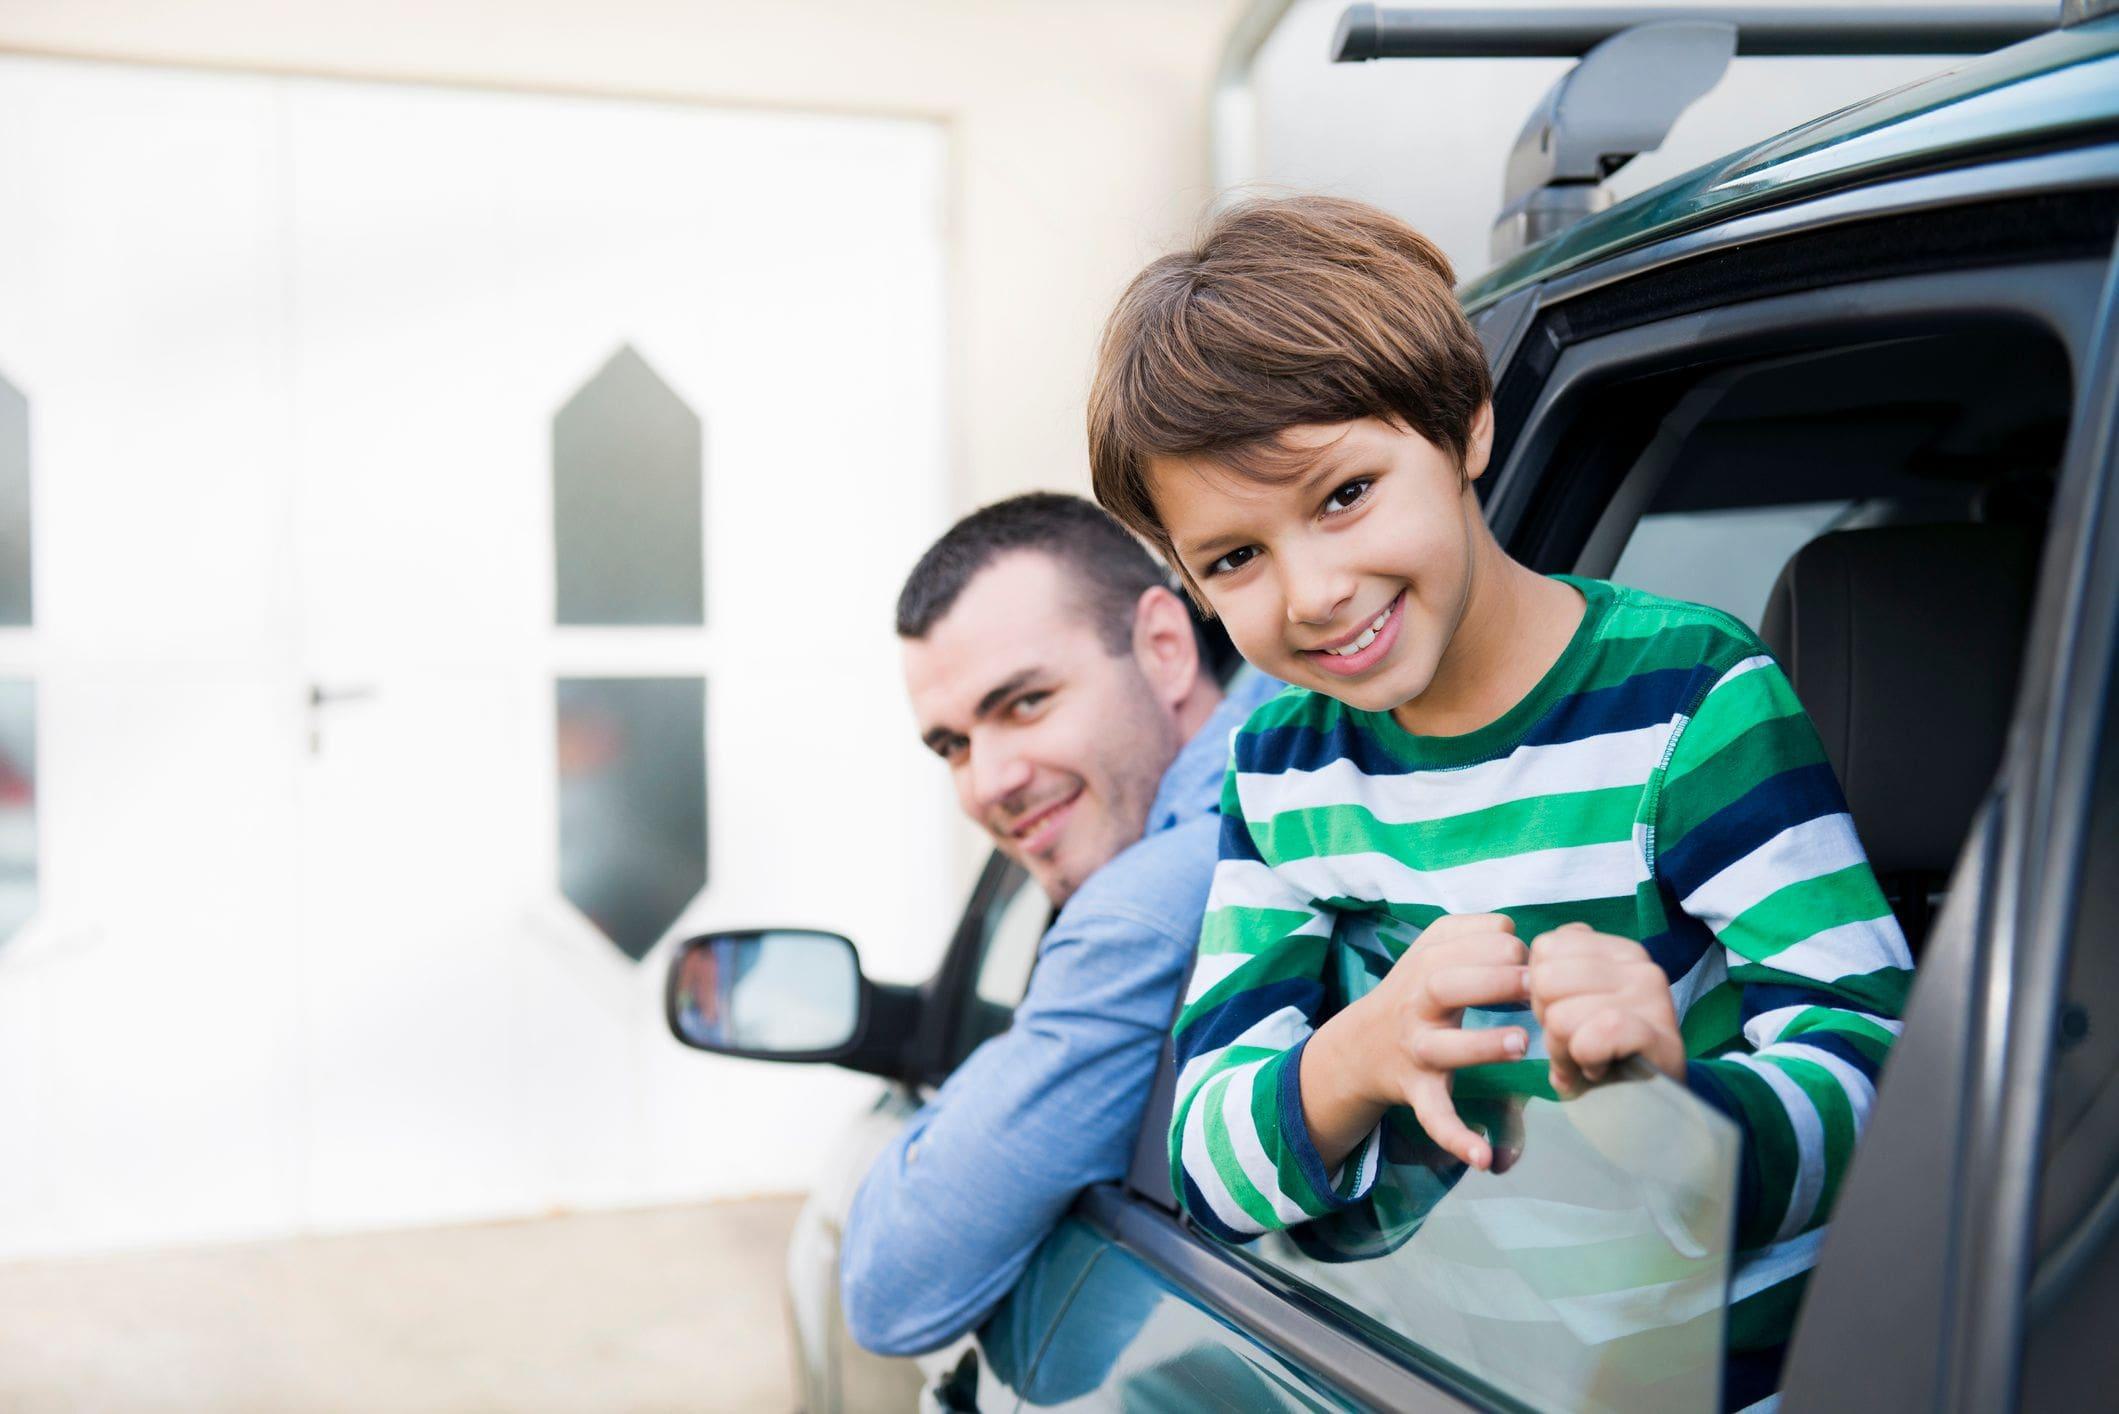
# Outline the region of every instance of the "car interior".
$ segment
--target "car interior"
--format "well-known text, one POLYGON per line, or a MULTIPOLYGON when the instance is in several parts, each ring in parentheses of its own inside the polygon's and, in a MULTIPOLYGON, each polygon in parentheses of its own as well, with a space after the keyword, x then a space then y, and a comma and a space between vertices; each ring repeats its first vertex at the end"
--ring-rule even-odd
POLYGON ((2068 356, 2053 334, 2030 322, 1999 321, 1831 347, 1644 380, 1626 391, 1631 408, 1663 410, 1633 427, 1642 449, 1624 470, 1574 562, 1576 571, 1719 606, 1749 623, 1781 661, 1821 735, 1875 869, 1917 955, 1978 804, 1990 788, 2004 744, 2072 394, 2068 356))

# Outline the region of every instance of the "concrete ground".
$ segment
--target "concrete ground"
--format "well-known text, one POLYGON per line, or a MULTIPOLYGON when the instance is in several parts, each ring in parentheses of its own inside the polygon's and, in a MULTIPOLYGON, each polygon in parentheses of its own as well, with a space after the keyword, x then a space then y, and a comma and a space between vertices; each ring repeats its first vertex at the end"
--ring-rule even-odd
POLYGON ((774 1198, 708 1205, 91 1258, 0 1264, 0 1408, 15 1414, 116 1411, 306 1414, 310 1411, 527 1411, 790 1410, 794 1404, 782 1304, 782 1259, 799 1200, 774 1198))

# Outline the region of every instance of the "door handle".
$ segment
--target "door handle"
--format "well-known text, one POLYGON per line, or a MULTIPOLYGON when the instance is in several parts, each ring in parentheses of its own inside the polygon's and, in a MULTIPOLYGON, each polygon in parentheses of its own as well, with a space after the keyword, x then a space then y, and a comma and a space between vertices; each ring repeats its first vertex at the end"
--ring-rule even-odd
POLYGON ((319 755, 321 748, 321 713, 324 708, 372 699, 377 694, 374 685, 365 684, 327 689, 322 683, 311 681, 307 695, 309 752, 313 756, 319 755))
POLYGON ((371 684, 339 688, 327 688, 315 681, 309 685, 308 703, 312 711, 325 706, 369 699, 375 697, 375 689, 371 684))

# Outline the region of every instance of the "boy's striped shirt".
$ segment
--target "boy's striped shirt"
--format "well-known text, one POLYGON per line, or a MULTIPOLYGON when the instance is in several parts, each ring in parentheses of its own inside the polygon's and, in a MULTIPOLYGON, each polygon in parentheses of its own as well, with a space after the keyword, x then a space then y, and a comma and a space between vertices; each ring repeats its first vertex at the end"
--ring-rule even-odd
MULTIPOLYGON (((1347 1208, 1374 1183, 1380 1145, 1374 1133, 1330 1176, 1303 1125, 1298 1078, 1301 1046, 1332 1009, 1367 992, 1426 925, 1445 913, 1504 912, 1525 940, 1574 920, 1641 941, 1671 979, 1694 1093, 1732 1118, 1744 1134, 1730 1347, 1761 1350, 1784 1341, 1819 1235, 1869 1109, 1911 977, 1911 956, 1861 848, 1823 747, 1779 667, 1744 625, 1719 611, 1570 577, 1588 602, 1580 628, 1545 679, 1501 719, 1463 737, 1425 738, 1311 690, 1290 689, 1260 707, 1235 737, 1223 797, 1222 850, 1176 1042, 1179 1077, 1171 1137, 1172 1176, 1190 1214, 1215 1233, 1236 1240, 1347 1208)), ((1550 1093, 1542 1039, 1527 1006, 1504 1017, 1467 1014, 1467 1024, 1522 1023, 1533 1038, 1526 1060, 1459 1071, 1453 1089, 1460 1100, 1550 1093)))

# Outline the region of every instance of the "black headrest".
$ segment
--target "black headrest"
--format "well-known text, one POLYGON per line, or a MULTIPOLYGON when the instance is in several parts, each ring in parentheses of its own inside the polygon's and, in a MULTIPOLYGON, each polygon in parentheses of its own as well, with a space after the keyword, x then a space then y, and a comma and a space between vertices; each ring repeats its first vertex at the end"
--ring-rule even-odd
POLYGON ((2028 525, 1966 523, 1862 529, 1829 533, 1803 547, 1784 568, 1765 611, 1760 634, 1779 659, 1818 729, 1846 793, 1861 839, 1878 874, 1949 871, 1999 761, 2010 716, 2034 584, 2040 533, 2028 525))

